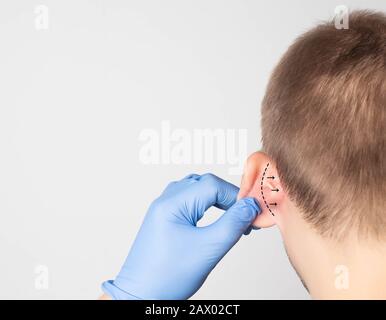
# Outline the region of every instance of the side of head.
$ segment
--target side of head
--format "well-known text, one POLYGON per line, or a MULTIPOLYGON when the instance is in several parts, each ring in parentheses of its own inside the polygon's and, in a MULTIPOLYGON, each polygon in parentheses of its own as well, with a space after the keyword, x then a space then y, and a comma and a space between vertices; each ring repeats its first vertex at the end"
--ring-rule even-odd
MULTIPOLYGON (((279 227, 289 256, 298 272, 308 284, 314 260, 325 254, 325 260, 340 259, 339 251, 344 243, 383 243, 386 239, 386 14, 359 11, 351 13, 349 29, 336 29, 333 22, 322 24, 299 37, 284 55, 272 74, 262 105, 262 129, 263 151, 253 154, 247 161, 239 196, 253 195, 258 199, 264 210, 254 223, 260 227, 268 227, 275 224, 279 227)), ((355 252, 356 248, 344 247, 344 249, 355 252)))

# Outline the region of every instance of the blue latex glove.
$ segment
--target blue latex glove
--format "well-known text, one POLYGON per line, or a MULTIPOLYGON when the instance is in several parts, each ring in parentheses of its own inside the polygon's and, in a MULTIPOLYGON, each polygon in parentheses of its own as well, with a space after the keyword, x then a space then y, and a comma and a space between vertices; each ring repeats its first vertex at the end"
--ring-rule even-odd
POLYGON ((192 296, 201 286, 211 271, 227 252, 232 248, 242 235, 250 233, 252 221, 261 210, 254 198, 245 198, 236 202, 239 189, 235 186, 211 174, 199 175, 192 174, 177 182, 170 183, 161 195, 151 204, 129 254, 119 274, 114 281, 107 281, 102 284, 103 291, 114 299, 186 299, 192 296), (196 227, 197 223, 211 206, 215 206, 221 209, 227 210, 217 221, 208 226, 202 227, 196 227))

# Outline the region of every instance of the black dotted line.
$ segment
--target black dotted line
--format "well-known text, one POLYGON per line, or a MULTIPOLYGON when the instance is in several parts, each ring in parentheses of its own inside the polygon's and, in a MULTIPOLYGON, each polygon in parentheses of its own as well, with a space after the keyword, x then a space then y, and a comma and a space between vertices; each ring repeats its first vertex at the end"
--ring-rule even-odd
POLYGON ((268 162, 263 173, 261 180, 261 192, 262 198, 267 208, 273 217, 274 216, 275 216, 273 212, 270 208, 265 198, 263 191, 263 183, 265 176, 266 173, 269 166, 269 164, 268 162))

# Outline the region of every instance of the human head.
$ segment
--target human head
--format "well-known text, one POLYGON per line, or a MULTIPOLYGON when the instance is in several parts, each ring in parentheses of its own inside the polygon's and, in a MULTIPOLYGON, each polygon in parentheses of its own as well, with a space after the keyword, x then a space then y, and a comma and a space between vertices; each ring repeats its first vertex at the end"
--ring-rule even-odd
POLYGON ((255 221, 255 226, 266 227, 276 224, 280 229, 289 257, 302 277, 307 278, 307 268, 312 267, 304 255, 313 255, 312 250, 319 249, 329 255, 332 248, 355 239, 352 243, 385 241, 386 235, 386 18, 385 14, 363 11, 357 11, 350 14, 349 29, 336 29, 333 22, 323 23, 299 37, 284 55, 271 76, 262 105, 262 133, 263 151, 253 154, 247 161, 239 196, 254 195, 260 202, 264 212, 255 221))

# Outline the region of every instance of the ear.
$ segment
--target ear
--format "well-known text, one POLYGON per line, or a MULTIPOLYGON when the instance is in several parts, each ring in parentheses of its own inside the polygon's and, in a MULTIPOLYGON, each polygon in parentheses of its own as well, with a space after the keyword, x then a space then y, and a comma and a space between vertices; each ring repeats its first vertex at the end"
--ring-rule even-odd
POLYGON ((257 152, 250 155, 245 165, 240 190, 238 195, 238 199, 246 197, 253 197, 258 200, 262 211, 257 217, 253 223, 253 226, 261 228, 267 228, 279 223, 281 214, 283 209, 283 205, 286 195, 281 185, 275 163, 263 152, 257 152))

